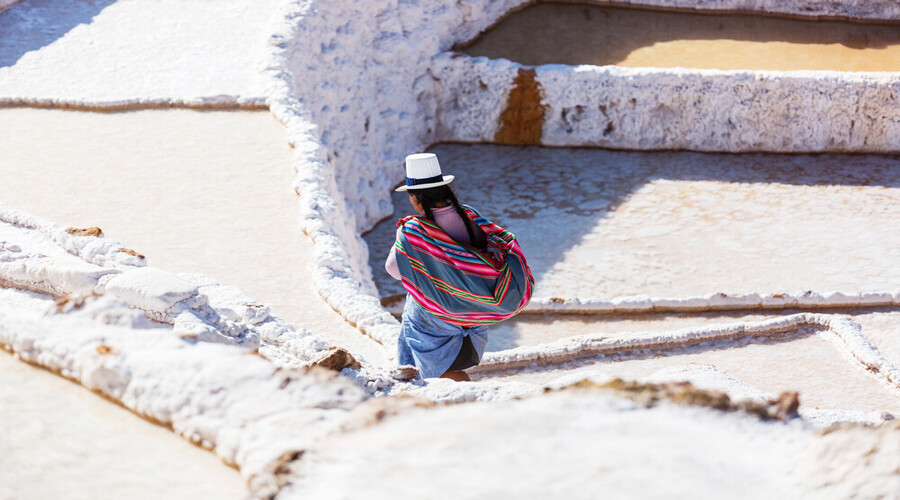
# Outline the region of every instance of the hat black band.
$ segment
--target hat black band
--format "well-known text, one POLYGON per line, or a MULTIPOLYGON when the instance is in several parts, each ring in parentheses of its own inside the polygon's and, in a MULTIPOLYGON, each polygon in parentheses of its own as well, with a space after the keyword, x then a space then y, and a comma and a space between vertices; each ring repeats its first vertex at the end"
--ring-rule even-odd
POLYGON ((419 179, 406 177, 406 186, 412 186, 431 183, 439 182, 443 182, 443 175, 438 175, 436 176, 427 178, 419 179))

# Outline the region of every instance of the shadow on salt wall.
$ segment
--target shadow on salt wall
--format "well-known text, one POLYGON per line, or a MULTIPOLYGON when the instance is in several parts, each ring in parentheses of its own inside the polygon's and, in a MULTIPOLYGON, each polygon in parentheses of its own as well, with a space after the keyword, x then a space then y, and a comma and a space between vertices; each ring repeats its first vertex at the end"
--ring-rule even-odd
MULTIPOLYGON (((538 282, 560 262, 568 251, 580 245, 584 238, 637 190, 656 179, 737 183, 869 186, 900 187, 896 161, 889 161, 892 157, 878 157, 878 161, 868 161, 866 156, 846 155, 717 154, 686 152, 634 152, 579 148, 548 148, 533 146, 468 145, 440 144, 431 149, 440 159, 444 172, 456 175, 453 187, 461 202, 473 205, 487 217, 515 233, 528 257, 530 266, 538 282)), ((370 265, 381 297, 397 300, 405 293, 400 284, 385 272, 383 265, 394 239, 396 219, 411 214, 412 210, 405 193, 392 193, 394 215, 363 236, 369 247, 370 265)), ((515 347, 517 336, 514 320, 491 337, 491 350, 515 347)))
POLYGON ((90 24, 95 16, 118 0, 82 0, 61 2, 57 0, 25 0, 0 13, 0 67, 12 66, 23 56, 29 52, 35 51, 47 46, 66 35, 69 31, 82 24, 90 24))
MULTIPOLYGON (((880 49, 900 43, 900 26, 891 24, 855 23, 843 21, 811 21, 744 14, 705 14, 571 4, 543 3, 512 13, 480 37, 455 48, 474 57, 504 58, 527 65, 559 64, 574 65, 584 64, 609 65, 623 62, 633 51, 659 43, 680 40, 729 40, 751 42, 785 42, 795 44, 837 44, 854 49, 880 49)), ((729 57, 722 54, 709 54, 714 58, 729 57)))

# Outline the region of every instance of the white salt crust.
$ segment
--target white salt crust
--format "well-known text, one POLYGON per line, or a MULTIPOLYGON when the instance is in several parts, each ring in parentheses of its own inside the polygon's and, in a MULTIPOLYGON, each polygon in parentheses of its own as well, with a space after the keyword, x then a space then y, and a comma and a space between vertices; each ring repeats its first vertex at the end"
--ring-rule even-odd
MULTIPOLYGON (((97 94, 83 87, 48 91, 53 97, 39 96, 42 87, 33 84, 28 63, 16 69, 25 78, 9 79, 11 85, 26 85, 0 92, 10 105, 120 109, 165 106, 225 108, 258 106, 264 94, 273 113, 286 125, 288 138, 297 151, 295 188, 301 196, 302 228, 316 244, 316 286, 323 298, 359 329, 387 347, 391 357, 399 325, 379 304, 366 262, 367 248, 358 235, 390 212, 389 189, 402 178, 402 157, 437 141, 490 141, 520 65, 502 60, 475 59, 447 52, 453 45, 471 39, 512 10, 529 3, 525 0, 475 0, 448 4, 440 0, 404 3, 382 0, 356 5, 299 0, 286 3, 273 0, 271 7, 283 7, 269 41, 269 61, 261 78, 236 73, 227 80, 241 84, 237 92, 222 88, 194 89, 198 68, 180 67, 179 83, 151 86, 158 95, 149 95, 144 86, 165 64, 165 52, 156 55, 158 67, 145 79, 135 67, 126 86, 97 94)), ((597 145, 645 149, 677 147, 726 151, 758 150, 769 139, 778 151, 808 150, 809 145, 847 150, 884 151, 879 144, 900 145, 900 110, 888 104, 897 92, 897 75, 820 72, 732 72, 545 66, 537 71, 548 110, 543 143, 557 145, 597 145), (732 117, 732 126, 710 125, 706 136, 696 120, 722 115, 718 112, 680 118, 674 110, 694 110, 686 99, 673 104, 665 99, 684 95, 686 81, 715 109, 747 109, 748 117, 732 117), (786 107, 784 124, 773 126, 771 110, 760 110, 753 85, 763 85, 771 103, 795 101, 797 91, 808 92, 823 105, 806 106, 811 119, 798 119, 805 110, 786 107), (647 109, 600 110, 600 95, 623 96, 635 88, 644 93, 638 103, 647 109), (864 95, 851 91, 832 97, 824 89, 843 84, 867 90, 864 95), (850 129, 849 136, 835 141, 827 127, 850 129), (822 106, 839 113, 835 119, 822 120, 822 106), (622 112, 612 120, 588 115, 622 112), (845 114, 845 108, 862 115, 857 120, 845 114), (587 88, 568 87, 584 81, 587 88), (786 144, 784 137, 799 138, 786 144)), ((759 12, 860 19, 900 19, 900 7, 889 1, 676 1, 642 0, 631 4, 679 8, 759 12)), ((223 30, 218 21, 205 24, 187 44, 198 50, 213 42, 223 30)), ((245 62, 264 55, 265 48, 243 44, 239 53, 245 62)), ((129 14, 118 7, 106 14, 112 19, 129 14)), ((154 9, 160 7, 134 2, 129 9, 154 9)), ((264 26, 261 16, 244 25, 264 26)), ((47 8, 35 2, 29 15, 47 8)), ((78 31, 74 45, 90 33, 78 31)), ((55 52, 35 56, 52 61, 55 52)), ((202 15, 203 5, 189 15, 202 15)))
POLYGON ((113 240, 84 236, 76 236, 68 233, 64 227, 36 216, 19 211, 0 203, 0 220, 12 224, 37 231, 53 241, 59 247, 86 262, 94 265, 119 269, 127 269, 135 267, 141 267, 145 265, 143 259, 123 252, 124 246, 113 240))
MULTIPOLYGON (((379 422, 384 415, 408 411, 408 398, 390 398, 377 405, 361 405, 372 395, 410 395, 437 402, 504 401, 542 394, 578 381, 566 376, 544 385, 492 380, 463 384, 445 380, 398 382, 391 374, 365 364, 358 370, 344 369, 344 376, 317 370, 298 370, 285 367, 298 362, 293 352, 307 352, 295 345, 316 337, 277 330, 283 324, 266 316, 265 308, 251 302, 233 287, 224 287, 201 275, 174 275, 146 266, 121 270, 105 268, 93 289, 107 294, 82 296, 82 303, 66 303, 60 312, 40 310, 49 303, 24 296, 31 292, 5 291, 25 298, 0 301, 0 345, 24 360, 49 368, 109 397, 142 416, 171 426, 175 432, 213 451, 225 461, 238 466, 254 498, 275 496, 298 477, 297 463, 307 450, 325 448, 339 435, 379 422), (239 324, 243 327, 243 339, 251 338, 254 326, 263 341, 259 352, 269 359, 253 355, 251 349, 204 342, 184 342, 185 337, 219 342, 236 332, 227 328, 239 324), (215 329, 209 336, 184 334, 183 316, 193 316, 195 327, 215 329), (171 329, 147 320, 176 316, 171 329)), ((842 317, 805 314, 763 322, 676 332, 603 345, 603 339, 579 338, 538 346, 498 353, 510 359, 485 359, 484 368, 515 368, 517 364, 541 362, 536 356, 553 363, 585 356, 633 351, 682 349, 690 344, 756 335, 774 335, 805 324, 825 326, 839 350, 895 392, 900 390, 900 374, 862 337, 858 325, 842 317)), ((717 386, 737 399, 764 399, 766 394, 713 370, 698 371, 695 367, 682 372, 653 374, 651 380, 695 379, 699 386, 717 386)), ((883 423, 891 415, 852 411, 836 412, 824 410, 801 413, 803 421, 815 427, 841 422, 883 423)), ((26 253, 22 245, 35 249, 34 230, 4 222, 3 237, 13 234, 22 244, 5 241, 0 246, 0 263, 8 262, 7 256, 26 253)), ((52 260, 58 267, 91 266, 72 254, 51 252, 58 243, 44 236, 39 242, 50 257, 31 253, 23 259, 52 260)), ((63 276, 51 275, 49 283, 59 289, 75 286, 63 276)), ((0 264, 0 276, 8 283, 11 277, 0 264)), ((602 373, 578 377, 603 381, 602 373)), ((483 407, 487 417, 494 407, 483 407)))
MULTIPOLYGON (((598 335, 583 335, 538 345, 521 347, 500 352, 486 353, 481 364, 466 371, 472 374, 490 374, 499 375, 545 368, 560 367, 574 361, 612 356, 619 361, 652 353, 660 354, 690 351, 693 347, 752 338, 776 338, 805 327, 817 328, 816 334, 827 340, 843 358, 895 395, 900 395, 900 370, 889 362, 866 338, 857 323, 844 316, 805 313, 756 322, 738 323, 660 333, 636 334, 627 339, 613 339, 598 335)), ((438 379, 421 382, 384 384, 382 391, 391 394, 408 394, 439 402, 501 401, 540 393, 546 389, 559 389, 587 379, 602 384, 611 379, 605 372, 580 370, 540 385, 489 378, 465 384, 438 379)), ((774 397, 711 367, 688 366, 667 368, 642 380, 647 382, 690 381, 699 387, 725 391, 735 401, 747 399, 761 401, 774 397)), ((803 408, 800 416, 814 426, 826 426, 841 422, 882 423, 895 417, 883 412, 846 411, 812 408, 803 408)))
MULTIPOLYGON (((474 60, 483 70, 468 73, 468 81, 491 96, 446 91, 432 73, 442 65, 471 59, 442 53, 454 43, 472 37, 506 12, 524 2, 484 1, 455 5, 455 11, 434 1, 418 4, 367 3, 360 12, 348 12, 346 6, 294 2, 289 5, 281 29, 272 37, 273 59, 268 70, 278 96, 270 99, 272 110, 287 125, 289 138, 297 150, 297 191, 305 201, 302 211, 304 230, 316 241, 317 285, 324 298, 362 330, 383 344, 391 357, 399 325, 378 303, 366 264, 366 247, 357 234, 390 206, 386 194, 392 184, 389 165, 397 165, 405 154, 449 133, 491 134, 517 66, 506 61, 474 60), (481 102, 494 102, 490 112, 442 127, 441 114, 468 109, 481 102), (342 174, 341 165, 367 164, 373 167, 342 174), (400 88, 416 88, 416 102, 410 102, 400 88), (378 19, 374 26, 356 26, 364 19, 378 19), (402 21, 418 18, 420 26, 405 26, 402 21), (424 48, 415 58, 408 47, 424 48), (317 45, 311 40, 319 40, 318 50, 299 50, 317 45), (400 133, 403 129, 415 130, 413 137, 400 133), (294 79, 286 68, 299 68, 294 79), (346 184, 356 178, 356 186, 346 184), (431 51, 436 58, 424 57, 431 51), (357 50, 367 46, 371 52, 357 50)), ((7 274, 7 282, 58 294, 82 290, 94 282, 123 298, 158 321, 178 322, 184 334, 212 340, 218 327, 238 320, 251 324, 261 315, 261 307, 238 306, 239 312, 224 305, 223 315, 213 312, 195 288, 152 271, 107 279, 85 272, 62 276, 38 262, 31 270, 17 262, 19 275, 7 274)), ((774 306, 794 302, 813 305, 870 303, 885 294, 860 295, 857 302, 837 292, 825 299, 809 293, 798 298, 772 295, 764 298, 711 296, 678 300, 628 297, 609 301, 546 301, 543 308, 596 312, 611 306, 617 311, 774 306)), ((303 360, 327 346, 315 341, 313 350, 289 353, 303 360)), ((306 350, 308 342, 286 342, 289 350, 306 350)), ((69 242, 55 228, 56 239, 69 242)), ((234 339, 249 332, 238 327, 239 334, 234 339)), ((86 252, 89 259, 102 253, 86 252)), ((8 220, 21 222, 14 213, 8 220)))
POLYGON ((451 3, 439 1, 399 2, 383 0, 345 5, 334 2, 294 2, 288 10, 282 29, 272 37, 273 58, 268 70, 272 79, 278 82, 269 103, 273 113, 285 124, 289 141, 295 148, 296 190, 301 197, 301 227, 316 243, 316 288, 325 300, 355 326, 386 347, 387 356, 393 357, 399 325, 380 305, 367 263, 368 249, 359 234, 391 212, 389 190, 403 178, 402 159, 409 153, 422 150, 438 138, 433 113, 428 112, 437 100, 432 77, 428 75, 432 56, 450 48, 456 42, 473 37, 501 15, 525 1, 483 0, 451 3))

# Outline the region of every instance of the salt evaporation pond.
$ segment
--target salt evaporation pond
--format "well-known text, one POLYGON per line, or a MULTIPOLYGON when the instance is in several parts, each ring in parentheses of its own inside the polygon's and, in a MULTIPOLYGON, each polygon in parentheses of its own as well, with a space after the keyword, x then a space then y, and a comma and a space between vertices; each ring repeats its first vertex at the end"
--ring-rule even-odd
MULTIPOLYGON (((636 152, 485 145, 440 145, 434 148, 447 172, 457 175, 454 186, 463 203, 470 203, 517 235, 536 278, 536 297, 583 298, 609 298, 625 296, 678 297, 701 296, 720 292, 728 294, 765 293, 894 291, 900 288, 900 234, 894 229, 900 224, 900 158, 893 156, 833 155, 713 154, 681 152, 636 152)), ((385 299, 403 294, 402 288, 382 268, 393 238, 396 218, 412 213, 405 193, 394 193, 394 216, 366 235, 377 286, 385 299)))
MULTIPOLYGON (((246 488, 237 470, 226 466, 214 455, 172 433, 170 429, 151 424, 123 408, 72 382, 41 368, 29 365, 0 350, 0 420, 4 425, 2 444, 5 459, 0 459, 0 498, 64 498, 74 500, 104 498, 237 499, 246 497, 246 488)), ((53 299, 37 293, 24 294, 0 288, 0 297, 5 302, 14 304, 24 296, 31 302, 52 306, 53 299)))
MULTIPOLYGON (((446 172, 457 175, 454 186, 460 198, 517 234, 536 276, 536 297, 616 297, 641 294, 656 297, 686 297, 721 292, 733 294, 840 290, 848 292, 900 289, 897 267, 899 237, 893 229, 900 223, 900 163, 896 157, 849 155, 745 155, 660 152, 647 153, 581 149, 444 144, 434 147, 446 172)), ((900 400, 854 367, 828 342, 809 331, 765 341, 757 339, 643 359, 591 360, 528 374, 493 374, 516 380, 545 382, 573 369, 599 370, 627 378, 647 376, 660 369, 690 363, 710 364, 769 393, 800 389, 811 408, 900 410, 900 400)), ((524 314, 491 328, 488 351, 543 343, 585 333, 627 338, 645 332, 661 332, 765 319, 798 311, 755 312, 739 311, 718 313, 569 315, 563 314, 524 314)), ((395 234, 394 219, 412 213, 405 193, 394 193, 394 215, 365 236, 370 248, 370 263, 384 302, 396 310, 402 302, 403 289, 382 268, 395 234)), ((836 310, 860 322, 867 337, 894 363, 900 362, 900 339, 893 333, 900 311, 886 308, 877 310, 836 310)))
POLYGON ((204 112, 188 110, 151 110, 117 113, 99 113, 19 108, 0 110, 0 129, 5 131, 0 140, 0 200, 9 205, 59 223, 79 227, 99 226, 107 236, 146 256, 149 265, 173 272, 202 273, 229 286, 236 286, 249 297, 271 307, 273 313, 294 324, 318 332, 374 362, 383 360, 383 352, 330 308, 312 288, 312 242, 299 229, 297 196, 293 190, 292 151, 286 142, 282 125, 268 112, 204 112))
MULTIPOLYGON (((626 379, 648 377, 661 370, 686 366, 709 365, 760 390, 775 395, 783 391, 800 391, 805 408, 900 412, 900 398, 869 377, 814 329, 803 328, 795 332, 783 333, 769 339, 749 338, 660 353, 591 358, 545 368, 476 375, 475 379, 501 377, 508 380, 536 383, 545 383, 565 374, 599 372, 626 379)), ((630 329, 616 332, 601 320, 594 324, 596 333, 610 332, 608 339, 631 338, 637 333, 651 331, 668 332, 687 327, 707 326, 765 319, 773 316, 757 315, 706 317, 683 316, 672 321, 671 317, 661 321, 652 328, 636 328, 633 322, 630 329)), ((900 347, 900 340, 894 337, 884 346, 895 351, 900 347)), ((558 334, 552 325, 544 325, 558 334)), ((896 312, 892 318, 895 322, 899 318, 896 312)), ((863 332, 869 334, 864 323, 863 332)))
POLYGON ((705 14, 574 4, 541 3, 511 14, 481 37, 461 50, 472 56, 501 57, 524 64, 613 65, 632 67, 679 67, 730 70, 746 69, 771 70, 900 71, 900 29, 898 25, 788 19, 746 14, 705 14))

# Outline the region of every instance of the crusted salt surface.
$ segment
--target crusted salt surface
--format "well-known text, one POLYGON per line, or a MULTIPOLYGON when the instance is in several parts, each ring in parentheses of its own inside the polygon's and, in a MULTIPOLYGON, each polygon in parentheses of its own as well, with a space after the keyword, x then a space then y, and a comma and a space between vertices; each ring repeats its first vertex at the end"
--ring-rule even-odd
POLYGON ((153 268, 150 267, 130 270, 115 276, 106 283, 106 290, 136 308, 163 312, 169 309, 178 302, 197 294, 199 288, 172 274, 153 268))
POLYGON ((477 484, 483 496, 539 498, 595 498, 599 490, 610 496, 635 498, 690 497, 701 491, 712 496, 734 496, 735 491, 753 491, 753 495, 801 495, 805 488, 794 485, 787 471, 813 433, 795 424, 767 424, 733 414, 725 416, 693 408, 668 406, 644 410, 605 391, 562 391, 544 395, 488 404, 455 405, 406 411, 379 424, 340 435, 311 448, 292 469, 293 480, 283 491, 283 497, 319 496, 394 498, 415 491, 458 491, 460 484, 477 484), (654 481, 646 481, 647 466, 654 469, 654 481), (714 476, 716 481, 698 480, 697 470, 704 478, 714 476))
POLYGON ((257 303, 248 297, 236 287, 224 285, 206 276, 192 273, 182 273, 177 276, 198 287, 198 292, 207 296, 209 304, 225 319, 232 321, 244 321, 250 324, 260 324, 270 317, 270 307, 257 303))
POLYGON ((0 246, 0 281, 10 286, 20 287, 57 295, 65 295, 72 292, 81 293, 88 293, 95 288, 102 278, 117 272, 113 269, 100 268, 79 261, 71 262, 61 262, 43 255, 8 251, 0 246))
POLYGON ((764 401, 773 399, 775 395, 763 391, 725 373, 714 366, 708 365, 685 365, 672 367, 653 373, 642 381, 653 383, 688 381, 698 388, 726 392, 732 400, 747 400, 764 401))
MULTIPOLYGON (((396 166, 403 154, 423 147, 435 137, 436 124, 423 109, 451 100, 434 96, 427 72, 428 57, 411 58, 410 46, 424 46, 427 56, 448 48, 451 42, 473 35, 495 15, 523 2, 469 2, 448 7, 436 1, 421 5, 368 2, 348 14, 346 6, 321 3, 315 11, 310 2, 291 3, 284 32, 271 40, 276 52, 269 74, 280 83, 276 96, 269 102, 288 128, 288 133, 298 152, 296 189, 303 199, 304 229, 316 240, 319 278, 316 283, 326 300, 371 335, 389 346, 397 324, 378 305, 366 272, 365 247, 356 234, 386 212, 384 192, 402 171, 396 166), (410 101, 408 92, 394 92, 398 88, 415 90, 416 102, 410 101), (422 20, 422 27, 403 24, 408 19, 422 20), (411 138, 400 131, 415 129, 420 134, 411 138), (377 19, 375 28, 367 25, 365 19, 377 19), (376 89, 368 93, 369 82, 377 82, 376 89), (359 169, 358 165, 373 165, 372 169, 359 169), (296 79, 285 71, 289 65, 296 79)), ((279 486, 272 464, 292 455, 309 441, 296 441, 275 460, 259 459, 275 453, 234 453, 243 469, 264 471, 265 479, 258 479, 267 489, 279 486)), ((287 416, 244 426, 244 432, 271 432, 258 440, 268 442, 291 418, 287 416)), ((94 382, 115 394, 123 384, 114 375, 104 376, 94 382)), ((323 414, 302 412, 291 423, 322 421, 323 414)), ((218 424, 208 421, 198 426, 207 432, 218 424)), ((168 394, 176 394, 179 388, 167 387, 168 394)), ((197 409, 190 403, 183 411, 192 412, 197 409)), ((222 359, 217 368, 229 363, 222 359)), ((189 370, 186 379, 194 381, 189 370)))

